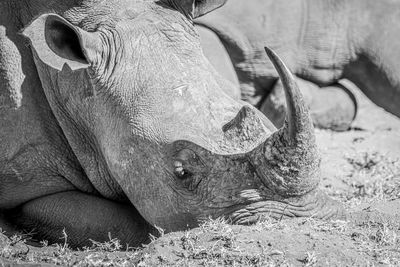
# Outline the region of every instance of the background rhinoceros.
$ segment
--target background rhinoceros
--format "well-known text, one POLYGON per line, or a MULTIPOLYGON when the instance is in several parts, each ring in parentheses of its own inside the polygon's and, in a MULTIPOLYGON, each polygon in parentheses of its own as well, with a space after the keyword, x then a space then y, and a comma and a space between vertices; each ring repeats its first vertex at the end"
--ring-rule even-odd
MULTIPOLYGON (((297 75, 299 84, 311 109, 312 115, 317 126, 339 130, 348 129, 356 114, 357 106, 354 96, 346 87, 337 84, 340 78, 347 78, 352 81, 374 102, 396 116, 400 117, 400 76, 398 71, 400 61, 398 36, 400 32, 398 20, 400 5, 399 1, 368 1, 338 0, 334 1, 306 0, 297 1, 283 0, 255 0, 250 2, 237 0, 229 0, 225 6, 214 13, 203 17, 197 21, 203 41, 203 45, 206 55, 222 74, 237 84, 243 99, 258 107, 277 125, 283 125, 284 102, 280 84, 276 84, 277 75, 271 64, 265 61, 259 44, 266 43, 279 53, 290 68, 297 75), (228 57, 221 52, 215 53, 217 49, 227 51, 228 57)), ((239 94, 235 92, 230 95, 239 94)))
POLYGON ((74 246, 86 245, 89 239, 108 240, 108 233, 131 245, 138 245, 146 241, 154 226, 170 231, 196 226, 198 222, 209 217, 225 217, 236 223, 247 224, 268 213, 274 216, 312 216, 323 218, 342 215, 342 208, 318 191, 320 162, 309 112, 289 71, 272 51, 266 49, 281 76, 286 95, 288 108, 286 124, 277 131, 264 115, 248 104, 233 99, 224 93, 233 85, 221 77, 204 57, 192 19, 222 5, 225 1, 133 1, 129 0, 31 1, 10 1, 0 1, 0 91, 1 95, 0 122, 0 207, 4 223, 34 231, 37 238, 59 241, 61 230, 66 229, 69 243, 74 246))

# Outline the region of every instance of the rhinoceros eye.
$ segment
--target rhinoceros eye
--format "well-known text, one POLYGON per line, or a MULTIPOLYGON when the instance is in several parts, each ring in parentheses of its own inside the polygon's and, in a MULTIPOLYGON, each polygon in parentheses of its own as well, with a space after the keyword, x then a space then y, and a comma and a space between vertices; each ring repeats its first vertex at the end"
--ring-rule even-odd
POLYGON ((173 166, 174 164, 174 172, 177 177, 181 179, 186 179, 190 177, 191 175, 191 173, 187 170, 186 170, 183 162, 178 160, 175 160, 173 166))
POLYGON ((193 173, 193 171, 197 168, 199 164, 197 155, 191 150, 189 149, 182 149, 175 155, 173 163, 174 173, 178 178, 184 180, 191 177, 193 173))
POLYGON ((195 191, 199 186, 203 180, 204 177, 206 177, 205 172, 207 172, 206 166, 199 156, 192 150, 186 148, 181 150, 174 156, 173 167, 174 172, 175 176, 179 179, 181 184, 190 191, 195 191))

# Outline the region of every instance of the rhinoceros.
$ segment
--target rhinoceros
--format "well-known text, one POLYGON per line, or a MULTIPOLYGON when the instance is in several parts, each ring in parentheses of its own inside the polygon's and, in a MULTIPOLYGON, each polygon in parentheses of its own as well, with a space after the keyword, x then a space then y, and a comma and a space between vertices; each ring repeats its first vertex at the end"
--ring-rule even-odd
POLYGON ((224 7, 197 20, 198 27, 202 37, 205 53, 220 73, 241 87, 239 93, 233 89, 229 90, 231 96, 242 95, 243 99, 259 108, 277 125, 282 125, 284 110, 280 83, 276 83, 278 77, 271 63, 264 59, 260 44, 266 43, 279 54, 298 78, 299 85, 310 107, 317 126, 339 130, 347 129, 355 117, 357 109, 357 103, 350 87, 338 84, 340 79, 346 78, 354 82, 373 102, 400 118, 400 79, 399 70, 400 54, 398 36, 400 32, 398 17, 400 9, 400 1, 348 0, 302 0, 298 1, 282 0, 257 0, 251 1, 229 0, 224 7))
POLYGON ((288 109, 285 126, 277 130, 263 114, 247 103, 232 98, 224 93, 232 84, 217 73, 203 54, 192 20, 222 5, 224 0, 213 1, 109 0, 50 1, 46 0, 17 1, 3 0, 0 4, 0 127, 0 222, 33 232, 36 238, 57 242, 64 228, 71 246, 89 245, 89 239, 100 241, 108 239, 108 233, 133 247, 145 242, 157 226, 169 232, 194 227, 207 218, 223 217, 233 223, 248 224, 268 215, 279 217, 312 216, 316 218, 343 217, 343 207, 318 190, 320 161, 309 111, 289 70, 272 50, 266 49, 280 76, 285 90, 288 109))

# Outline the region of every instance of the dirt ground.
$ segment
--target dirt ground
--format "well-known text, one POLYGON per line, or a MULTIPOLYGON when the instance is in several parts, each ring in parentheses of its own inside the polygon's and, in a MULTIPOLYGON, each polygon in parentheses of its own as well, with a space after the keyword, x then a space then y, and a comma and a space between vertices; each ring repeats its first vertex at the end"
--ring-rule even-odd
POLYGON ((232 226, 221 220, 207 221, 200 227, 189 231, 172 233, 164 235, 138 250, 120 251, 122 247, 116 239, 102 244, 94 243, 93 247, 80 251, 73 251, 68 248, 67 244, 37 248, 26 245, 21 237, 8 238, 0 235, 0 266, 24 266, 29 263, 33 266, 51 266, 55 265, 84 266, 217 266, 225 265, 232 266, 400 266, 400 160, 400 120, 374 105, 360 93, 359 115, 351 131, 339 133, 323 130, 317 130, 317 137, 323 160, 321 188, 334 198, 342 202, 350 212, 348 219, 341 221, 321 221, 308 218, 277 221, 266 219, 253 226, 232 226))

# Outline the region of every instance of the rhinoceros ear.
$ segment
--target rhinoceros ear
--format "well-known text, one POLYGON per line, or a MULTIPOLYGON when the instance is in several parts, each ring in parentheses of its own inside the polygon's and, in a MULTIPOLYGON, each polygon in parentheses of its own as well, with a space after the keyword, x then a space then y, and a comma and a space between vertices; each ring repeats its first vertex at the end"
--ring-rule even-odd
POLYGON ((89 67, 92 63, 99 48, 100 37, 95 33, 89 33, 73 25, 58 15, 54 14, 46 14, 37 18, 28 26, 23 30, 22 34, 30 40, 33 48, 42 62, 57 70, 61 71, 65 63, 68 64, 71 69, 75 70, 89 67))
POLYGON ((208 13, 215 9, 216 9, 224 5, 227 1, 228 0, 182 0, 184 7, 186 11, 193 19, 199 17, 208 13))

